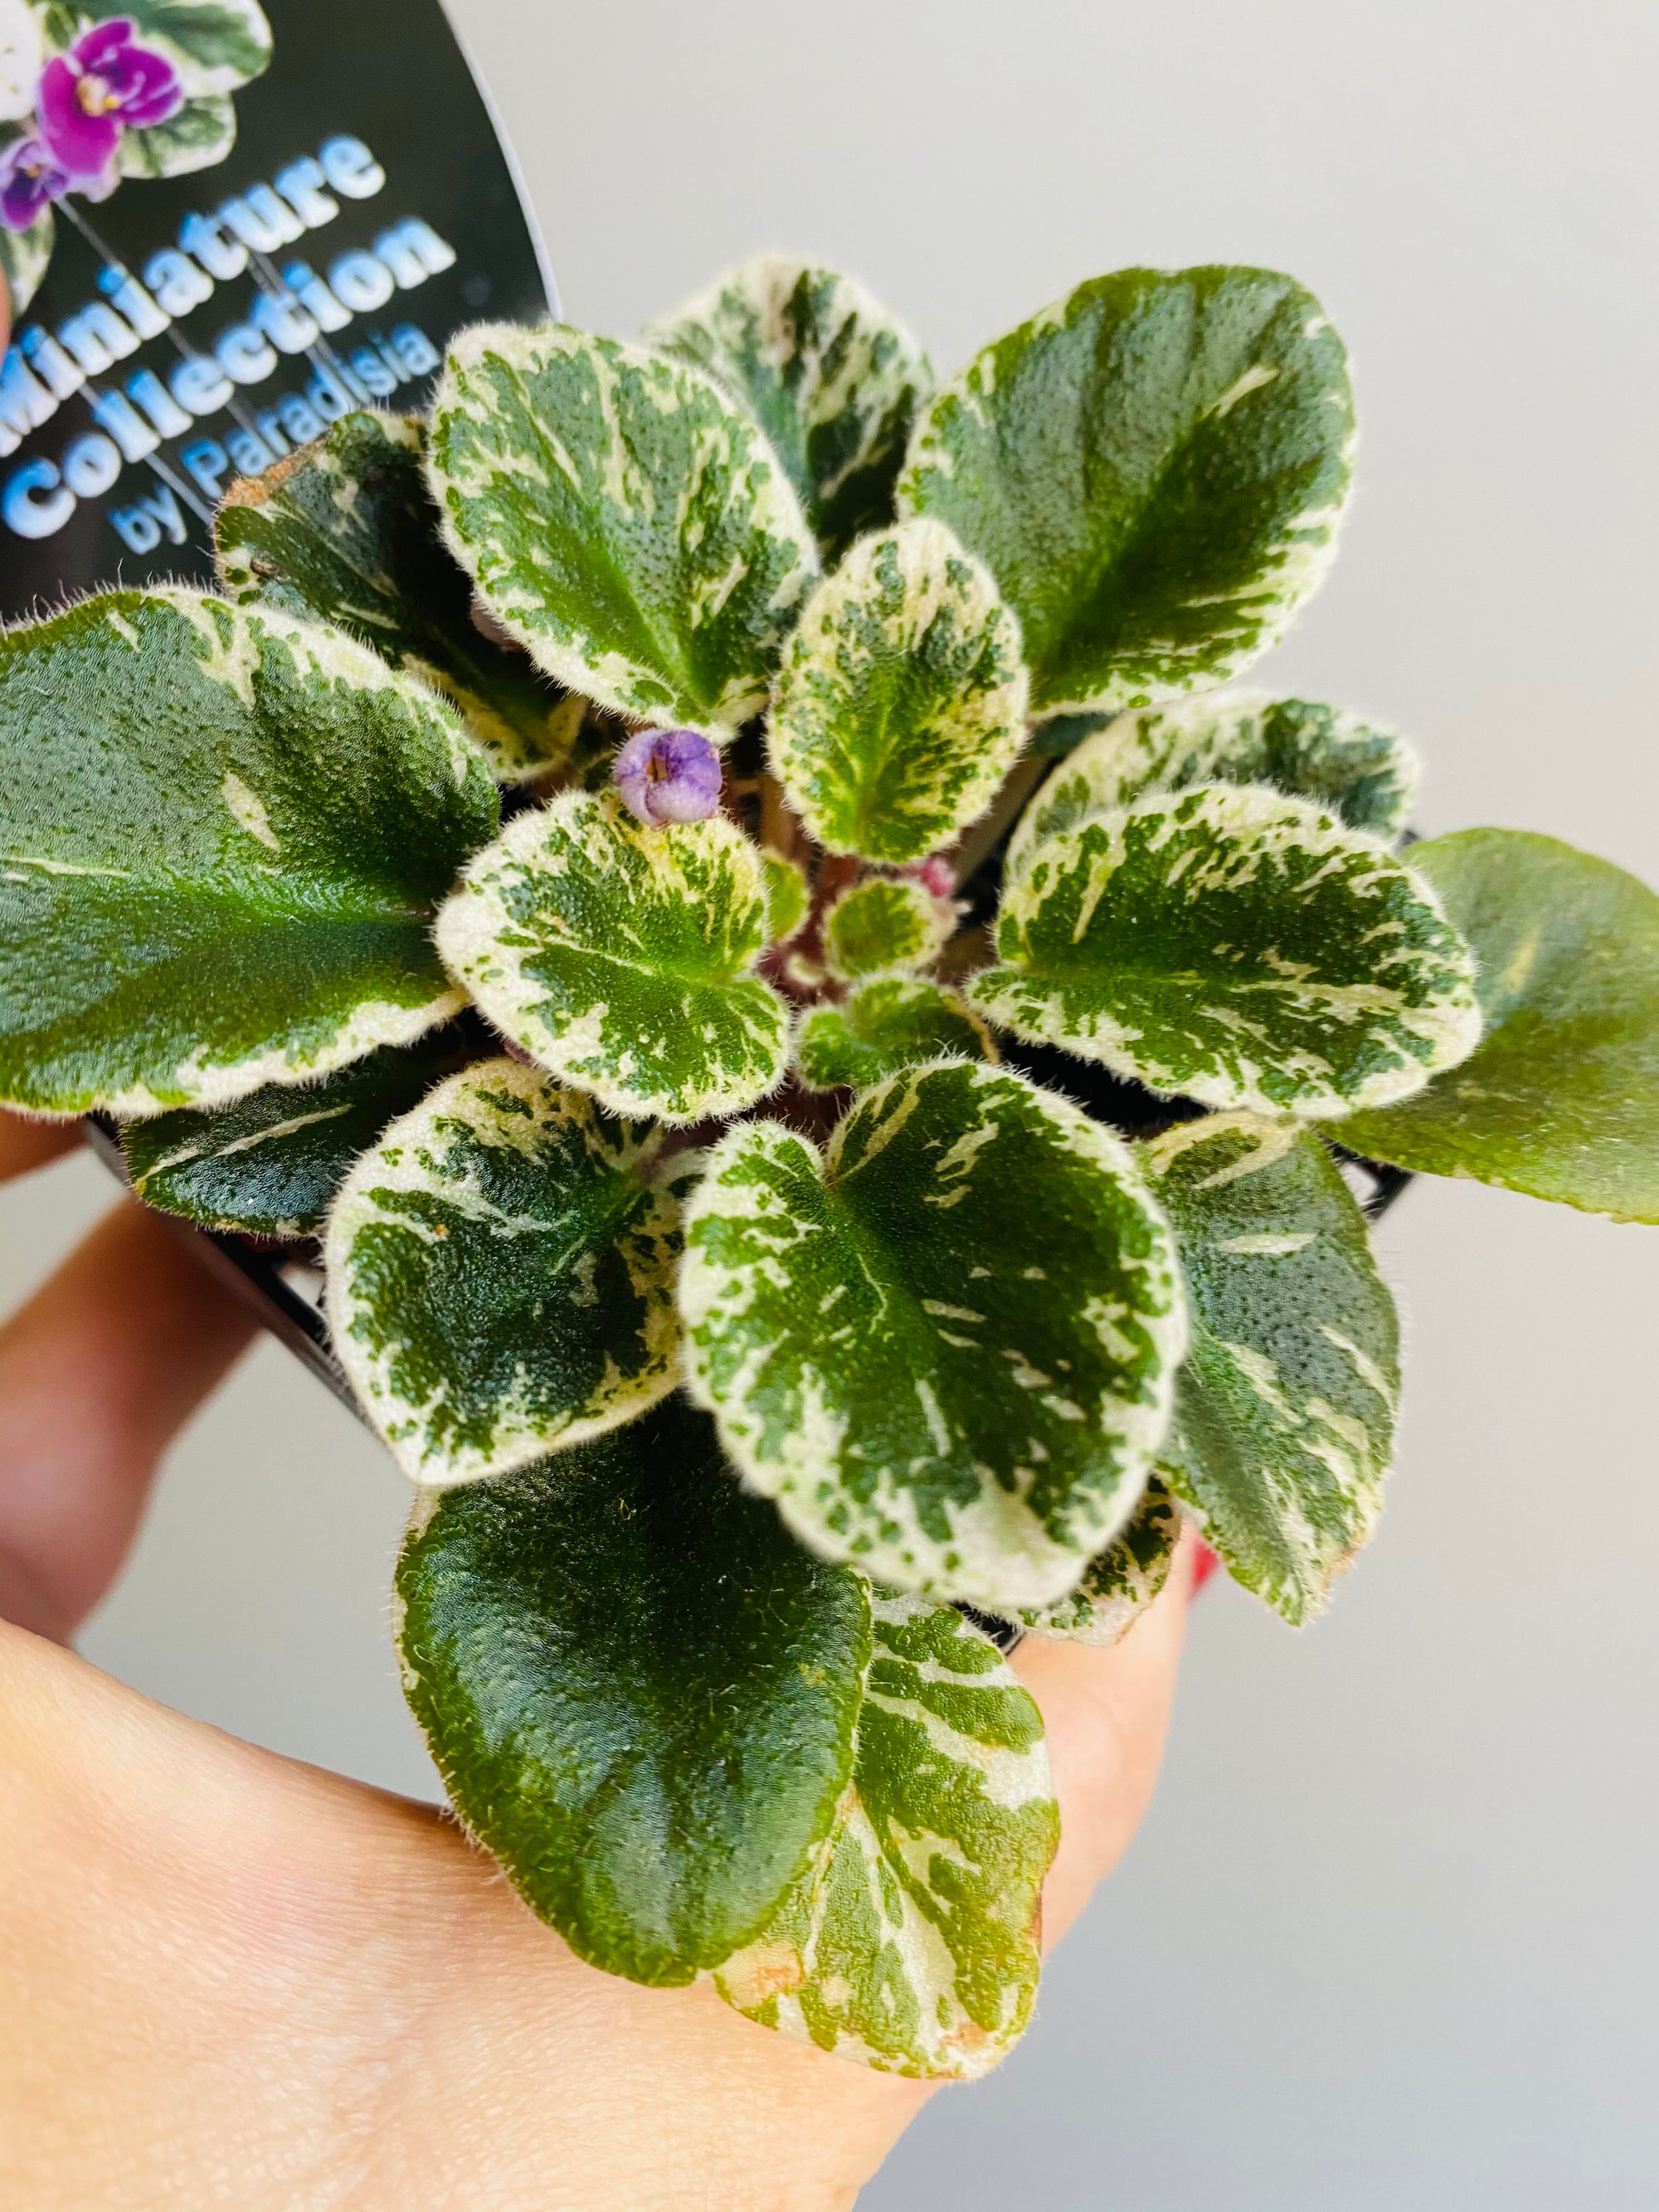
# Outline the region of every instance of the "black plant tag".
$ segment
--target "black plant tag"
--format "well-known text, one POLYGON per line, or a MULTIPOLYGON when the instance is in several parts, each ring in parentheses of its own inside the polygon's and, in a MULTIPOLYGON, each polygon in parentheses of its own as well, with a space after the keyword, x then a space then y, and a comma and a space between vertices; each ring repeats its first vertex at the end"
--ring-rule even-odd
POLYGON ((210 520, 221 492, 236 475, 258 473, 353 407, 423 408, 448 337, 470 320, 538 319, 557 310, 552 277, 491 113, 437 0, 403 0, 394 8, 318 0, 27 0, 35 36, 0 26, 0 258, 15 290, 14 338, 0 379, 0 617, 27 617, 100 585, 165 578, 210 581, 210 520))

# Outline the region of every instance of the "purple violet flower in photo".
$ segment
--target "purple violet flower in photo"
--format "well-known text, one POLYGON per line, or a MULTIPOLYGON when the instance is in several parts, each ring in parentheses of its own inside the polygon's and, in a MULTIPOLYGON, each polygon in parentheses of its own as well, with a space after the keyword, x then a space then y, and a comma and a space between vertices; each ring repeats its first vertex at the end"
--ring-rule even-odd
POLYGON ((53 155, 73 179, 96 178, 106 172, 116 154, 123 128, 143 128, 168 119, 183 103, 183 90, 173 66, 161 56, 132 42, 135 26, 131 19, 118 18, 100 25, 77 40, 66 57, 53 58, 42 71, 38 94, 40 132, 53 155))
POLYGON ((0 224, 18 234, 28 230, 44 210, 64 193, 73 181, 40 137, 30 136, 14 142, 0 156, 0 224))
POLYGON ((642 731, 628 740, 616 757, 614 781, 629 809, 647 825, 690 822, 708 817, 718 806, 723 775, 719 753, 706 737, 689 729, 642 731))

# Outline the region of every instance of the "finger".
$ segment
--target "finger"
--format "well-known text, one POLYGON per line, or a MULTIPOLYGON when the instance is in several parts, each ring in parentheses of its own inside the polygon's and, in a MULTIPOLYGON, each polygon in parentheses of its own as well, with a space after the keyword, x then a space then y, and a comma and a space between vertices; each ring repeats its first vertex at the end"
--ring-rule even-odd
POLYGON ((65 1640, 109 1588, 130 1547, 161 1453, 247 1342, 254 1322, 204 1269, 179 1235, 131 1200, 114 1210, 0 1333, 0 1614, 58 1640, 65 1640))
POLYGON ((78 1120, 33 1119, 0 1109, 0 1184, 27 1175, 73 1149, 81 1140, 82 1125, 78 1120))
POLYGON ((1115 1866, 1146 1811, 1156 1784, 1176 1685, 1196 1557, 1195 1540, 1190 1530, 1183 1536, 1164 1589, 1119 1644, 1106 1651, 1028 1636, 1011 1660, 1042 1711, 1051 1768, 1061 1810, 1062 1838, 1043 1891, 1044 1946, 1054 1944, 1080 1912, 1097 1883, 1115 1866))

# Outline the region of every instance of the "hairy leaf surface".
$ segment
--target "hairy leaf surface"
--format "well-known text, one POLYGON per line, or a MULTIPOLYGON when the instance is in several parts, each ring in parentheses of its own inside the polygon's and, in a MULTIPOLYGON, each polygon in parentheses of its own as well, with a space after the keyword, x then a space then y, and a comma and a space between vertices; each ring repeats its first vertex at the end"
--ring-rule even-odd
POLYGON ((852 1767, 855 1723, 870 1646, 868 1588, 858 1575, 814 1559, 731 1477, 707 1418, 672 1398, 630 1426, 493 1482, 438 1495, 412 1530, 397 1574, 404 1686, 459 1815, 505 1868, 528 1905, 592 1965, 647 1984, 684 1984, 756 1938, 829 1830, 852 1767))
POLYGON ((750 2018, 880 2070, 926 2078, 972 2078, 997 2064, 1029 2021, 1039 1981, 1041 1888, 1060 1833, 1038 1708, 994 1646, 950 1607, 878 1595, 873 1601, 873 1648, 858 1725, 856 1766, 829 1838, 755 1941, 715 1971, 714 1984, 724 1999, 750 2018))
POLYGON ((900 511, 942 520, 988 565, 1020 619, 1039 713, 1136 707, 1233 677, 1278 641, 1329 568, 1350 483, 1353 419, 1344 349, 1312 296, 1286 276, 1249 268, 1201 267, 1173 273, 1132 269, 1092 280, 985 349, 933 402, 919 423, 896 497, 900 511))
POLYGON ((750 417, 708 375, 688 364, 554 324, 533 331, 499 325, 464 331, 453 344, 434 404, 428 464, 451 546, 497 617, 561 683, 627 716, 700 728, 720 742, 765 702, 771 669, 817 565, 815 545, 788 477, 750 417))
POLYGON ((813 1089, 868 1088, 904 1067, 949 1055, 994 1061, 998 1056, 984 1026, 956 994, 926 979, 892 975, 861 983, 841 1006, 825 1005, 811 1009, 800 1024, 796 1045, 797 1070, 803 1082, 813 1089))
POLYGON ((1192 1316, 1192 1346, 1177 1380, 1175 1425, 1164 1459, 1167 1478, 1205 1516, 1205 1534, 1235 1577, 1297 1625, 1323 1607, 1333 1583, 1373 1530, 1391 1457, 1399 1387, 1399 1333, 1394 1300, 1374 1265, 1364 1216, 1325 1148, 1310 1134, 1237 1112, 1181 1125, 1142 1149, 1176 1233, 1192 1316))
POLYGON ((1343 1139, 1371 1157, 1428 1172, 1472 1177, 1623 1220, 1659 1221, 1659 897, 1632 875, 1559 842, 1529 833, 1478 828, 1413 847, 1411 860, 1434 885, 1475 952, 1486 1036, 1473 1057, 1411 1103, 1354 1117, 1343 1139))
POLYGON ((930 964, 942 948, 952 921, 949 908, 915 880, 872 878, 853 886, 832 904, 823 921, 823 956, 830 974, 845 981, 886 971, 921 968, 930 964))
POLYGON ((811 892, 804 872, 797 863, 770 849, 763 849, 762 856, 768 897, 768 940, 772 943, 783 943, 794 935, 806 919, 811 905, 811 892))
POLYGON ((1309 804, 1259 787, 1211 785, 1144 797, 1121 813, 1094 817, 1033 847, 1006 877, 995 945, 1001 964, 980 973, 969 988, 972 1003, 1021 1036, 1055 1043, 1159 1091, 1273 1113, 1323 1117, 1404 1097, 1470 1053, 1480 1033, 1470 955, 1428 887, 1382 847, 1309 804))
POLYGON ((1009 848, 1008 865, 1016 867, 1043 839, 1073 828, 1092 813, 1121 811, 1147 792, 1183 789, 1198 783, 1266 784, 1314 801, 1353 828, 1392 842, 1405 829, 1417 787, 1417 761, 1402 738, 1382 726, 1322 703, 1279 697, 1240 687, 1115 718, 1082 744, 1049 778, 1025 811, 1009 848))
POLYGON ((441 691, 454 705, 499 777, 510 780, 534 774, 568 756, 586 703, 561 693, 518 652, 489 641, 474 623, 472 586, 439 539, 439 519, 426 484, 418 420, 357 410, 339 419, 322 439, 255 478, 234 481, 216 518, 215 534, 218 570, 230 599, 321 617, 441 691))
POLYGON ((484 763, 447 708, 351 639, 274 611, 245 610, 181 589, 105 593, 46 623, 0 638, 0 1098, 39 1111, 145 1114, 182 1104, 221 1105, 272 1082, 299 1083, 421 1034, 463 1003, 429 941, 430 914, 468 854, 494 835, 498 805, 484 763))
POLYGON ((785 652, 768 730, 771 769, 815 838, 829 850, 896 864, 919 860, 951 840, 990 804, 1024 741, 1030 684, 1020 656, 1018 628, 988 572, 939 523, 923 519, 861 541, 811 595, 785 652))
POLYGON ((1129 1516, 1166 1427, 1172 1377, 1184 1340, 1184 1315, 1170 1237, 1125 1145, 1063 1100, 999 1067, 940 1061, 896 1075, 859 1099, 820 1157, 805 1139, 775 1121, 753 1121, 727 1133, 689 1205, 680 1292, 693 1394, 714 1413, 726 1448, 752 1486, 771 1497, 804 1541, 885 1582, 1006 1607, 1058 1598, 1129 1516))
POLYGON ((330 1215, 325 1249, 329 1323, 337 1353, 368 1415, 404 1473, 422 1484, 450 1486, 495 1475, 631 1420, 676 1384, 680 1329, 673 1300, 684 1176, 668 1188, 647 1179, 651 1131, 611 1119, 585 1094, 560 1090, 517 1061, 501 1058, 458 1073, 392 1126, 350 1171, 330 1215))
POLYGON ((553 1074, 592 1093, 614 1111, 682 1123, 746 1108, 776 1085, 786 1065, 789 1017, 781 997, 750 971, 766 943, 766 885, 760 852, 723 817, 648 829, 635 821, 614 793, 571 793, 512 820, 497 842, 478 855, 440 915, 435 936, 444 961, 501 1030, 553 1074))
MULTIPOLYGON (((1049 1607, 1023 1609, 1018 1619, 1030 1631, 1046 1638, 1075 1642, 1094 1649, 1109 1648, 1120 1641, 1166 1583, 1181 1533, 1183 1515, 1167 1485, 1155 1474, 1150 1479, 1135 1514, 1113 1543, 1092 1559, 1077 1588, 1049 1607)), ((1177 1402, 1182 1384, 1177 1380, 1177 1402)))
POLYGON ((456 1071, 469 1052, 469 1032, 447 1024, 405 1047, 384 1048, 316 1084, 301 1086, 269 1085, 228 1106, 210 1111, 184 1109, 125 1125, 122 1135, 126 1164, 136 1190, 148 1204, 211 1227, 280 1237, 299 1237, 319 1231, 333 1197, 353 1164, 392 1121, 413 1108, 440 1079, 456 1071))
POLYGON ((913 337, 852 277, 784 255, 762 252, 731 270, 651 333, 653 343, 697 362, 734 393, 755 416, 787 471, 827 561, 837 561, 856 537, 892 520, 892 490, 917 410, 933 387, 931 367, 913 337))

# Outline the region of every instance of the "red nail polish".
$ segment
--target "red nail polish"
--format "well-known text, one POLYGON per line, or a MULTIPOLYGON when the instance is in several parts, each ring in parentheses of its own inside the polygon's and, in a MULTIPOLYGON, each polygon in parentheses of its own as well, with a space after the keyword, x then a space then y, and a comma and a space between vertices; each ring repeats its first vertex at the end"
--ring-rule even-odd
POLYGON ((1190 1601, 1197 1597, 1220 1565, 1218 1556, 1213 1548, 1200 1538, 1198 1544, 1188 1595, 1190 1601))

